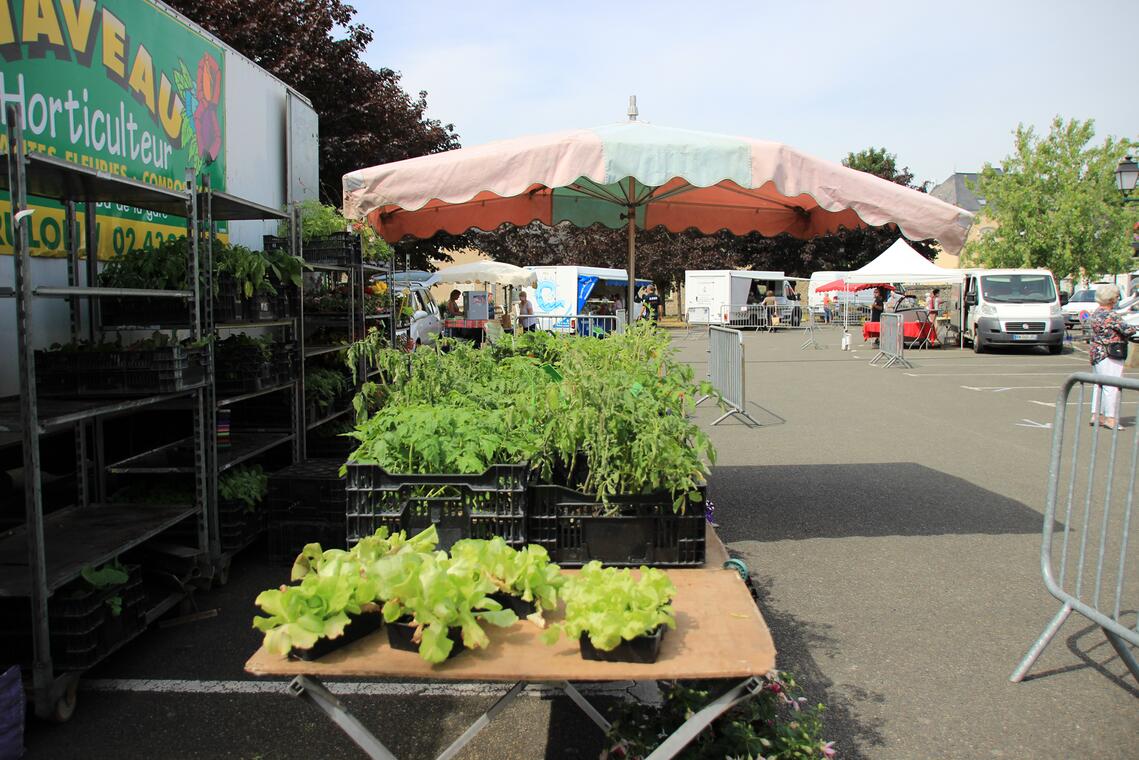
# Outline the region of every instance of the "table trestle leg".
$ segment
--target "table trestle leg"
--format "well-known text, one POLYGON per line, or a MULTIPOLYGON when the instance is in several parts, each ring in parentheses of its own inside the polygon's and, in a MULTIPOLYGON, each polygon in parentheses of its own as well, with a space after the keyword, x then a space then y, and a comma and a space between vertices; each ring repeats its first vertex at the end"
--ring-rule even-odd
POLYGON ((289 685, 289 691, 292 696, 300 698, 326 714, 337 726, 373 760, 398 760, 362 723, 361 723, 345 709, 342 705, 317 679, 302 675, 296 677, 289 685))
POLYGON ((515 684, 464 732, 460 737, 441 753, 437 756, 437 760, 449 760, 460 752, 487 724, 525 689, 527 682, 521 681, 515 684))
POLYGON ((651 753, 645 760, 667 760, 676 756, 693 740, 714 721, 734 706, 755 696, 762 690, 763 680, 752 676, 729 690, 695 714, 684 723, 651 753))
POLYGON ((604 731, 608 732, 612 724, 605 719, 597 709, 570 683, 566 681, 562 681, 550 685, 562 690, 584 713, 604 731))

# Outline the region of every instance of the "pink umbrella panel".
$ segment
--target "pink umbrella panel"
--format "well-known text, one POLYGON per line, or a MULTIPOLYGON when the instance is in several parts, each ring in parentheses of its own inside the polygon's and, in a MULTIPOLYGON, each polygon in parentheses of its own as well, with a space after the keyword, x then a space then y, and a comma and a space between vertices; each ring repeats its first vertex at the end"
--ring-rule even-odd
POLYGON ((814 292, 831 292, 835 291, 848 292, 856 292, 880 287, 890 291, 896 290, 893 286, 885 283, 847 283, 841 279, 837 279, 816 288, 814 292))

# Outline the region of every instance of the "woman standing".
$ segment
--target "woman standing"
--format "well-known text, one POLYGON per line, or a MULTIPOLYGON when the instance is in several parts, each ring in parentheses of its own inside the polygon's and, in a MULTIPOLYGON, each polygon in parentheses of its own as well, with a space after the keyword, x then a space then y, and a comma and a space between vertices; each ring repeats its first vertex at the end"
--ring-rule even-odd
MULTIPOLYGON (((1113 311, 1120 298, 1120 289, 1115 285, 1108 284, 1097 287, 1095 296, 1098 307, 1089 319, 1090 331, 1089 357, 1094 374, 1117 378, 1122 377, 1129 338, 1135 338, 1139 332, 1139 327, 1128 325, 1113 311)), ((1099 424, 1110 429, 1121 429, 1118 423, 1119 399, 1119 388, 1107 386, 1097 386, 1093 391, 1090 425, 1099 424), (1102 405, 1098 404, 1102 395, 1102 405)))

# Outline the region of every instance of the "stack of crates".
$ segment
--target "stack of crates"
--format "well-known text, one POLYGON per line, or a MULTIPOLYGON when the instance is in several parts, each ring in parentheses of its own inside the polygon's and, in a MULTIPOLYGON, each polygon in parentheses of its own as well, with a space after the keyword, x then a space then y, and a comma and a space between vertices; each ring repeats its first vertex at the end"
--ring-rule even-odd
POLYGON ((345 480, 338 475, 343 459, 309 459, 270 474, 266 504, 269 523, 269 555, 274 562, 290 563, 307 543, 320 543, 323 548, 346 548, 346 503, 345 480))

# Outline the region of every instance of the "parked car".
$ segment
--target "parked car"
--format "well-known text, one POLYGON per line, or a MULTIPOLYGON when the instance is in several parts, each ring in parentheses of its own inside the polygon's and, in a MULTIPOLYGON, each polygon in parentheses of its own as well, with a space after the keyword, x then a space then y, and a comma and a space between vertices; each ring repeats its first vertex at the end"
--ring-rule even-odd
POLYGON ((430 289, 418 282, 410 282, 396 285, 396 292, 401 304, 396 331, 398 336, 409 338, 416 345, 430 345, 442 333, 442 319, 439 308, 432 297, 430 289))
POLYGON ((1079 326, 1080 322, 1080 314, 1089 314, 1096 309, 1095 292, 1094 288, 1075 291, 1061 308, 1066 327, 1071 328, 1079 326))

